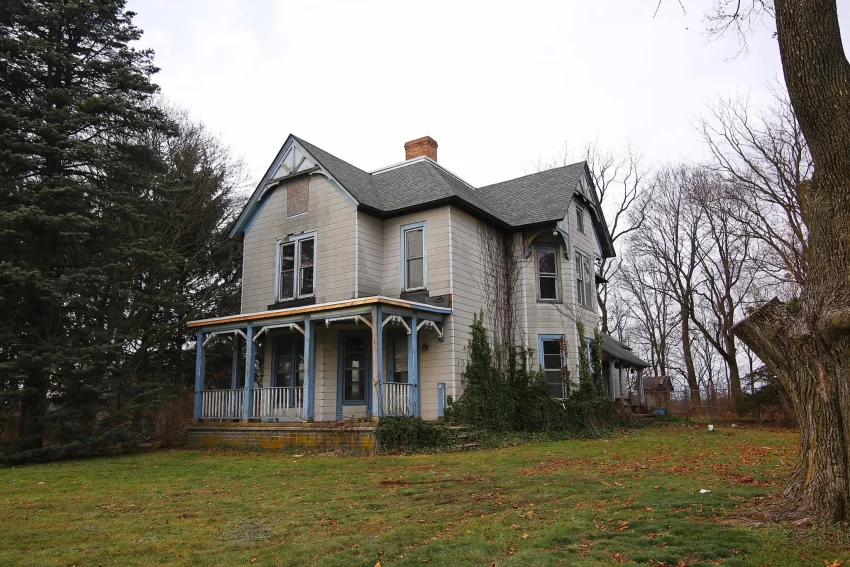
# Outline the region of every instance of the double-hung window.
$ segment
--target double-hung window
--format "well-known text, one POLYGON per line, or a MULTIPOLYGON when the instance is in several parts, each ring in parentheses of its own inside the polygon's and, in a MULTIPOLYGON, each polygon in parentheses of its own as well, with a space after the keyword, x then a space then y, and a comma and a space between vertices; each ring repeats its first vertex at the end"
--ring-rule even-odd
POLYGON ((553 245, 538 245, 537 251, 538 298, 542 301, 557 301, 559 298, 558 291, 559 283, 557 264, 557 247, 553 245))
POLYGON ((575 257, 576 288, 578 303, 581 305, 592 309, 595 298, 593 293, 594 285, 594 276, 590 266, 590 260, 588 256, 576 250, 575 257))
POLYGON ((305 298, 314 296, 316 239, 314 233, 290 237, 287 241, 279 241, 278 252, 277 301, 283 301, 305 298))
POLYGON ((577 227, 579 231, 583 234, 585 233, 584 218, 584 214, 583 210, 580 205, 576 205, 576 217, 577 227))
POLYGON ((568 385, 564 379, 563 370, 566 366, 566 357, 562 347, 563 345, 563 336, 555 335, 541 335, 539 341, 541 368, 545 371, 547 392, 552 396, 559 399, 565 398, 569 396, 568 385))
POLYGON ((402 226, 401 231, 402 269, 402 289, 406 291, 424 289, 427 284, 426 230, 425 222, 421 222, 402 226))

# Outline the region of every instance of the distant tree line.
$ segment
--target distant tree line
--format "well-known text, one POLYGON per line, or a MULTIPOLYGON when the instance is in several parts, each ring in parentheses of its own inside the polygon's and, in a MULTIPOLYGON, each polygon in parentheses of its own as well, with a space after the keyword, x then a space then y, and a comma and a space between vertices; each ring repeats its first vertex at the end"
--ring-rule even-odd
POLYGON ((671 377, 679 391, 689 389, 691 400, 719 390, 734 411, 753 407, 741 401, 773 382, 756 355, 732 333, 733 326, 748 315, 752 308, 775 296, 793 300, 800 293, 807 232, 801 216, 797 186, 812 176, 813 168, 811 156, 789 101, 779 93, 768 108, 753 108, 748 100, 723 98, 707 109, 698 127, 710 157, 702 162, 646 166, 634 151, 610 152, 593 145, 585 152, 618 248, 618 258, 605 260, 598 268, 608 282, 598 287, 602 330, 628 344, 650 364, 653 375, 671 377))
POLYGON ((161 105, 152 52, 132 46, 142 36, 123 0, 95 0, 83 2, 9 0, 0 6, 0 460, 44 459, 117 450, 155 435, 160 413, 192 388, 194 342, 184 325, 187 320, 238 310, 242 248, 226 239, 227 227, 240 207, 241 166, 222 143, 184 113, 161 105))

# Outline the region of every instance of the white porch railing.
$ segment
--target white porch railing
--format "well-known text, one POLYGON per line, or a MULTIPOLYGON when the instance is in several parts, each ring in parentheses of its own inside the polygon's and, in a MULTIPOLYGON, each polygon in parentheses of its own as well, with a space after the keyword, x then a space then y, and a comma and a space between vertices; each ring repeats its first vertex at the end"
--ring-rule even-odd
POLYGON ((411 406, 411 396, 412 391, 411 384, 405 383, 384 383, 383 414, 389 416, 408 416, 412 415, 411 406))
POLYGON ((303 405, 303 387, 272 387, 270 388, 258 388, 253 390, 253 418, 300 418, 303 405))
POLYGON ((207 419, 238 419, 242 417, 244 394, 244 389, 224 389, 220 390, 204 390, 201 392, 202 408, 202 418, 207 419))

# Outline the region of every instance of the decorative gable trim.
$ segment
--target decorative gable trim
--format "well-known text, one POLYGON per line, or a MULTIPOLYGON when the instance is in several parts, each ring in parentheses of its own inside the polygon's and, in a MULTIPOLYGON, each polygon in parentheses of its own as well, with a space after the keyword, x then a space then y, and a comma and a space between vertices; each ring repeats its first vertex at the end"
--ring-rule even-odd
POLYGON ((340 191, 353 206, 357 207, 359 203, 348 190, 323 168, 318 160, 313 156, 290 134, 284 143, 270 166, 257 186, 235 222, 228 235, 230 239, 241 240, 259 211, 267 194, 284 182, 316 174, 322 175, 328 179, 334 187, 340 191))

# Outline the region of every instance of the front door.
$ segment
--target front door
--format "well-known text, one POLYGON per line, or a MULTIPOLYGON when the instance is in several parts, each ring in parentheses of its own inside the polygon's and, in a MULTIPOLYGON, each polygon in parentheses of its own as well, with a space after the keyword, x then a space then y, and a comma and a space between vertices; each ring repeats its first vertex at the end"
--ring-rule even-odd
POLYGON ((387 371, 386 382, 393 383, 408 383, 408 335, 402 332, 396 332, 388 334, 387 347, 387 371))
MULTIPOLYGON (((304 341, 303 337, 281 336, 275 339, 274 346, 274 367, 271 387, 279 388, 287 388, 283 395, 289 402, 285 405, 291 408, 296 407, 296 388, 300 388, 303 394, 304 374, 304 341)), ((284 401, 279 397, 275 397, 275 403, 279 405, 284 401)))
POLYGON ((367 334, 353 334, 344 333, 340 334, 339 351, 338 386, 337 409, 337 418, 341 420, 344 416, 343 407, 350 407, 358 413, 370 412, 372 403, 371 378, 371 337, 367 334))

